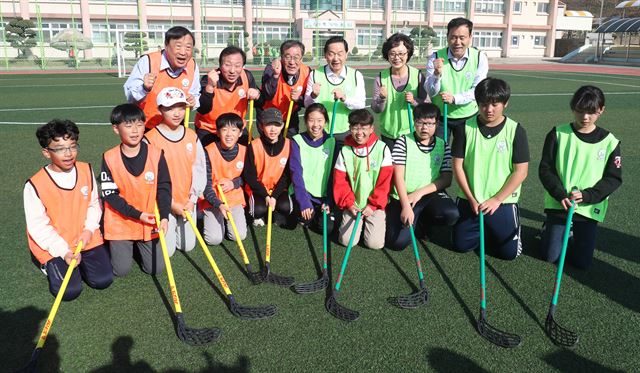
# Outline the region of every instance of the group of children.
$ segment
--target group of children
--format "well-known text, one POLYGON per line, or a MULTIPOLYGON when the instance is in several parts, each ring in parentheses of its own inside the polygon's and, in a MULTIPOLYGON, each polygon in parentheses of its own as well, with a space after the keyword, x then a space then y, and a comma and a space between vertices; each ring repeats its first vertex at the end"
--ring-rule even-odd
MULTIPOLYGON (((195 131, 183 126, 187 101, 181 88, 165 88, 156 96, 162 121, 145 134, 145 113, 134 104, 116 105, 111 114, 112 128, 122 142, 104 153, 99 177, 101 202, 91 166, 78 160, 78 128, 70 121, 53 120, 37 130, 43 155, 51 162, 27 181, 24 190, 28 240, 33 257, 49 277, 50 291, 55 295, 80 240, 84 245, 65 297, 66 301, 79 296, 82 279, 93 288, 107 288, 115 276, 125 276, 130 270, 137 247, 143 271, 153 275, 165 269, 157 238, 159 228, 165 233, 170 256, 177 250, 190 251, 195 245, 195 236, 185 214, 201 217, 205 242, 215 246, 225 239, 236 240, 227 220, 229 212, 237 224, 239 240, 246 239, 248 218, 256 225, 262 224, 269 208, 276 212, 274 222, 291 230, 299 224, 319 228, 323 211, 329 212, 329 229, 343 246, 356 228, 356 245, 363 235, 364 246, 374 249, 388 248, 399 250, 410 244, 409 225, 419 228, 441 225, 453 226, 453 249, 464 253, 479 247, 479 213, 485 215, 488 244, 500 258, 513 259, 522 251, 518 205, 520 188, 528 173, 529 150, 525 131, 520 124, 503 114, 511 95, 506 81, 489 77, 478 84, 474 93, 479 106, 479 114, 457 129, 451 147, 435 134, 441 114, 437 106, 424 102, 413 108, 414 133, 400 136, 391 150, 375 133, 374 116, 365 108, 348 113, 348 134, 341 145, 325 131, 330 119, 325 107, 318 102, 307 107, 304 115, 307 131, 289 138, 283 135, 284 120, 278 108, 265 108, 258 117, 260 136, 246 146, 238 143, 246 122, 235 113, 222 113, 215 121, 218 140, 203 147, 195 131), (456 203, 446 192, 454 176, 460 189, 456 203), (362 224, 355 226, 357 213, 363 216, 362 224), (155 209, 159 212, 160 222, 156 222, 155 209)), ((604 110, 604 94, 594 86, 580 87, 571 101, 575 122, 555 127, 546 137, 539 175, 546 191, 544 205, 547 217, 542 239, 542 258, 554 262, 559 254, 565 212, 573 201, 578 202, 570 258, 577 267, 589 267, 595 246, 595 229, 606 213, 607 198, 621 183, 620 141, 595 123, 604 110)))

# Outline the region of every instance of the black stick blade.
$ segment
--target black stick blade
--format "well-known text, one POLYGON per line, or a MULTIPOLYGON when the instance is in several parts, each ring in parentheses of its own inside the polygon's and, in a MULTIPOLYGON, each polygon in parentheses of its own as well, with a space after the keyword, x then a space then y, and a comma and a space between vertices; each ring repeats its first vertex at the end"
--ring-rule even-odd
POLYGON ((277 314, 277 307, 273 305, 258 306, 254 307, 248 306, 244 306, 239 304, 234 300, 230 298, 230 303, 229 308, 232 314, 242 319, 247 320, 257 320, 271 318, 277 314))
POLYGON ((502 331, 490 325, 487 321, 485 317, 481 315, 478 320, 477 325, 477 329, 480 335, 492 343, 501 347, 508 348, 513 348, 517 347, 521 344, 521 340, 520 336, 502 331))
POLYGON ((579 340, 579 336, 575 333, 563 327, 557 323, 554 319, 552 314, 548 313, 545 324, 545 329, 546 333, 551 340, 557 345, 565 347, 571 348, 576 346, 579 340))
POLYGON ((271 271, 263 271, 263 278, 264 282, 266 282, 280 286, 285 287, 291 287, 295 282, 295 278, 287 276, 283 276, 276 274, 271 271))
POLYGON ((423 288, 409 295, 400 295, 393 299, 394 301, 393 303, 398 307, 404 309, 415 309, 427 304, 429 297, 428 292, 426 288, 423 288))
POLYGON ((341 320, 345 321, 350 322, 354 321, 358 319, 360 315, 358 311, 352 310, 347 308, 343 306, 338 303, 336 298, 333 293, 326 301, 326 308, 329 313, 335 317, 341 320))
POLYGON ((247 269, 247 275, 248 279, 252 282, 253 285, 257 285, 262 283, 264 280, 263 274, 260 272, 251 272, 250 269, 247 269))
POLYGON ((327 288, 328 282, 328 277, 325 271, 320 278, 314 281, 306 283, 296 284, 291 287, 293 291, 298 294, 310 294, 315 293, 327 288))
POLYGON ((37 361, 39 356, 42 349, 40 348, 36 348, 33 352, 30 358, 30 361, 24 367, 17 371, 15 372, 18 373, 35 373, 37 370, 37 361))
POLYGON ((177 329, 177 334, 180 340, 190 345, 197 346, 207 344, 215 341, 219 339, 222 331, 218 328, 208 328, 196 329, 188 327, 184 321, 184 317, 182 313, 176 313, 177 329))

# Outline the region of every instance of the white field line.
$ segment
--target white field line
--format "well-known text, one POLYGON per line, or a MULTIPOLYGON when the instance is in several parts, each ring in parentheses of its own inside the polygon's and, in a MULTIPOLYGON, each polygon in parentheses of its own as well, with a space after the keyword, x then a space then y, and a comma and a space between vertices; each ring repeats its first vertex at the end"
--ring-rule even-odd
POLYGON ((500 75, 505 75, 532 78, 541 79, 556 80, 586 83, 601 84, 605 84, 624 87, 638 88, 640 85, 638 84, 624 84, 604 81, 588 80, 584 79, 580 79, 560 78, 544 76, 509 73, 505 73, 501 72, 500 75))

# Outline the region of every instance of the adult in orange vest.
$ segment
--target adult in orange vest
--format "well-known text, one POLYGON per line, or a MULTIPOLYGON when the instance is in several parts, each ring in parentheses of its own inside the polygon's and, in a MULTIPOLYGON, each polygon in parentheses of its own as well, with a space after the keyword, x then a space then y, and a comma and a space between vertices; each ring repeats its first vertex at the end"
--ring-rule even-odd
POLYGON ((100 221, 102 212, 94 175, 89 164, 76 161, 79 148, 78 142, 79 131, 75 123, 67 120, 53 120, 38 129, 36 135, 42 148, 42 155, 52 162, 42 168, 25 183, 23 192, 28 244, 34 261, 48 277, 50 291, 54 296, 58 294, 64 275, 73 259, 77 259, 78 268, 74 269, 62 300, 68 301, 77 298, 82 290, 82 279, 93 288, 104 289, 112 283, 113 277, 109 256, 100 231, 100 221), (79 241, 83 242, 82 251, 76 256, 73 252, 79 241))
POLYGON ((160 51, 152 52, 143 56, 138 60, 124 86, 125 94, 128 102, 138 105, 145 113, 145 126, 147 130, 156 126, 161 120, 161 116, 157 108, 156 97, 163 88, 170 87, 176 87, 182 89, 186 96, 190 107, 197 108, 199 104, 200 91, 199 70, 192 56, 195 38, 189 30, 181 26, 176 26, 169 29, 165 34, 165 48, 160 51))
POLYGON ((299 118, 297 114, 304 105, 304 99, 309 77, 311 69, 302 62, 305 51, 305 46, 300 41, 294 40, 286 40, 280 47, 280 58, 274 58, 271 63, 265 67, 262 79, 262 85, 261 89, 263 96, 264 103, 262 108, 258 109, 258 116, 263 109, 274 107, 278 108, 286 120, 290 101, 294 101, 288 130, 287 137, 291 137, 299 132, 299 118))
MULTIPOLYGON (((255 106, 262 106, 261 93, 251 72, 245 69, 246 55, 244 51, 234 46, 230 46, 222 50, 219 57, 219 68, 211 70, 201 81, 202 87, 199 106, 195 119, 196 132, 201 142, 204 147, 217 140, 216 121, 217 117, 224 113, 232 112, 237 114, 244 119, 248 109, 248 100, 255 100, 255 106)), ((249 139, 245 128, 238 143, 246 145, 249 139)))

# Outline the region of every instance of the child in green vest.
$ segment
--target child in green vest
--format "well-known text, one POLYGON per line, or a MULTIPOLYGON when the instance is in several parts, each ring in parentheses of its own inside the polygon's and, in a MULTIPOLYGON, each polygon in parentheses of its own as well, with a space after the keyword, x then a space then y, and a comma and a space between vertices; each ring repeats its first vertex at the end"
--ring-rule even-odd
MULTIPOLYGON (((320 231, 322 230, 322 216, 322 209, 329 211, 330 199, 331 171, 334 161, 335 138, 329 136, 324 130, 324 126, 329 121, 327 110, 322 104, 315 103, 306 108, 304 118, 308 132, 298 134, 293 137, 291 144, 291 152, 289 161, 294 197, 294 211, 300 222, 305 226, 312 226, 320 231)), ((331 232, 333 228, 333 214, 328 221, 327 231, 331 232)))
POLYGON ((364 245, 372 249, 381 249, 384 245, 386 218, 385 209, 388 199, 393 171, 391 154, 389 149, 374 133, 373 116, 367 109, 358 109, 350 113, 348 118, 350 134, 345 138, 345 144, 341 149, 337 158, 334 171, 334 200, 339 209, 344 210, 338 233, 338 240, 343 245, 347 245, 354 226, 357 213, 362 212, 363 223, 356 227, 356 239, 354 245, 359 242, 362 226, 364 226, 364 245))
POLYGON ((387 208, 387 230, 386 235, 387 247, 400 251, 410 244, 411 240, 409 225, 416 225, 420 221, 422 226, 429 225, 445 225, 452 226, 457 220, 459 216, 458 210, 454 202, 447 194, 445 189, 450 186, 452 179, 451 154, 449 146, 440 138, 435 136, 437 120, 440 115, 438 107, 430 103, 421 103, 413 109, 415 132, 411 134, 401 135, 396 142, 392 154, 394 169, 394 181, 395 189, 391 192, 392 197, 387 208))
POLYGON ((608 198, 622 183, 620 141, 608 131, 595 124, 604 111, 605 99, 603 92, 595 86, 583 86, 576 91, 570 103, 575 122, 554 127, 546 137, 539 169, 539 177, 546 191, 544 203, 546 219, 542 235, 541 255, 546 261, 555 262, 560 254, 567 212, 573 201, 577 204, 573 218, 573 235, 569 242, 567 257, 570 263, 576 267, 586 270, 592 263, 596 240, 597 223, 603 221, 607 210, 608 198), (572 191, 575 186, 578 190, 572 191))
POLYGON ((479 213, 484 214, 487 247, 494 250, 498 257, 508 260, 515 259, 522 251, 518 203, 521 185, 528 173, 529 149, 525 130, 519 123, 503 115, 503 111, 507 107, 510 96, 510 87, 504 80, 489 77, 481 81, 475 88, 475 98, 479 106, 479 114, 466 121, 465 125, 456 129, 452 149, 454 174, 460 188, 457 201, 460 217, 454 228, 453 237, 453 248, 460 252, 467 252, 479 248, 479 213))

